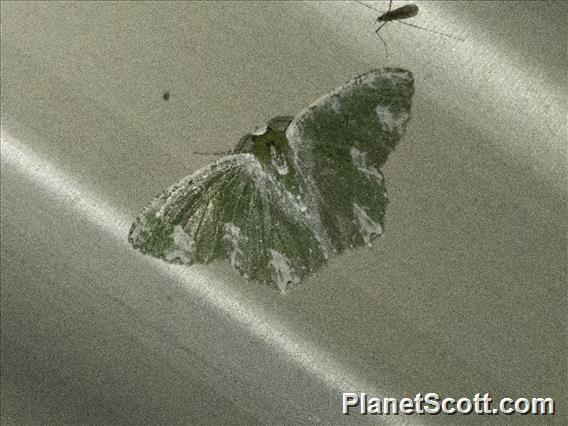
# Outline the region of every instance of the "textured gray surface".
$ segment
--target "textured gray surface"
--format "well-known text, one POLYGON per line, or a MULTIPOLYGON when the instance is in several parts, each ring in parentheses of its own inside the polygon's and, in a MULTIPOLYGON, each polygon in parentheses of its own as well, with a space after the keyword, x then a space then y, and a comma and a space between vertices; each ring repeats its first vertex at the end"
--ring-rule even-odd
MULTIPOLYGON (((2 2, 1 63, 2 129, 1 366, 3 423, 71 422, 228 423, 332 423, 376 420, 339 416, 341 390, 395 396, 431 391, 454 398, 487 391, 494 397, 555 396, 559 415, 542 421, 566 421, 566 150, 566 3, 508 3, 502 2, 424 3, 416 23, 467 38, 463 44, 394 24, 383 29, 391 53, 387 62, 373 33, 373 15, 353 3, 62 3, 2 2), (390 196, 385 237, 371 249, 358 250, 333 260, 327 268, 287 295, 240 279, 226 264, 190 268, 172 267, 134 252, 125 241, 130 221, 155 194, 211 160, 190 153, 231 149, 241 136, 276 114, 293 114, 352 76, 388 64, 412 69, 416 79, 413 115, 408 131, 384 169, 390 196), (161 96, 168 89, 172 95, 166 103, 161 96)), ((498 418, 461 416, 459 423, 492 422, 498 418)), ((455 422, 455 418, 390 419, 394 421, 455 422)))

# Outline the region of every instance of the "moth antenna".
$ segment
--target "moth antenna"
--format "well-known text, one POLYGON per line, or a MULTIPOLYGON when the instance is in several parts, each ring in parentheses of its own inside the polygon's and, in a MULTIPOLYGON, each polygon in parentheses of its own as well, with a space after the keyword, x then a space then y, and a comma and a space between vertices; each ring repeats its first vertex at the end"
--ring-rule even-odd
POLYGON ((229 151, 219 152, 203 152, 193 151, 192 153, 196 155, 210 155, 208 156, 215 155, 230 155, 234 153, 233 149, 229 151))
POLYGON ((430 32, 436 34, 460 41, 465 42, 465 39, 464 39, 454 36, 441 32, 424 27, 413 24, 399 20, 393 20, 393 22, 395 22, 412 27, 430 32))

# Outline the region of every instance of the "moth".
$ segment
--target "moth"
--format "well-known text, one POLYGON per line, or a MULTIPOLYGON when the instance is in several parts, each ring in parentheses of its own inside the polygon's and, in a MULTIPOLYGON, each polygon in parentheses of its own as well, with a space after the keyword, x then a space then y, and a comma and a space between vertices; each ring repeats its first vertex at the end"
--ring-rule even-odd
POLYGON ((295 117, 281 116, 271 119, 266 125, 243 137, 230 154, 186 177, 157 196, 136 219, 127 238, 134 248, 169 262, 182 264, 209 263, 215 260, 228 259, 233 268, 247 279, 265 283, 284 292, 324 266, 330 256, 349 249, 370 244, 383 233, 386 207, 388 202, 384 178, 381 167, 402 136, 409 120, 414 86, 412 72, 397 68, 387 68, 368 72, 353 79, 318 100, 295 117))

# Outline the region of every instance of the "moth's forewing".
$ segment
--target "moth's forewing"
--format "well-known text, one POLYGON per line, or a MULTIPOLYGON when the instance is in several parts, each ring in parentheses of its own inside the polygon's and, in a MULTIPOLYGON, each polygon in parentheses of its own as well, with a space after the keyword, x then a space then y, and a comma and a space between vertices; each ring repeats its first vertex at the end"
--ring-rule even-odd
POLYGON ((400 69, 385 69, 370 72, 355 79, 320 99, 297 117, 288 127, 287 135, 297 159, 297 163, 309 189, 307 202, 310 208, 318 211, 321 224, 321 232, 332 250, 341 251, 347 247, 367 244, 382 233, 387 202, 385 183, 380 168, 403 134, 410 116, 411 101, 413 93, 413 78, 410 72, 400 69))
POLYGON ((311 231, 305 208, 294 194, 289 191, 282 179, 265 169, 253 154, 239 154, 226 157, 186 178, 167 190, 153 201, 136 220, 131 229, 129 239, 135 248, 166 260, 179 263, 206 263, 219 258, 228 258, 232 266, 247 278, 271 284, 281 290, 285 290, 319 267, 325 260, 319 243, 311 231))

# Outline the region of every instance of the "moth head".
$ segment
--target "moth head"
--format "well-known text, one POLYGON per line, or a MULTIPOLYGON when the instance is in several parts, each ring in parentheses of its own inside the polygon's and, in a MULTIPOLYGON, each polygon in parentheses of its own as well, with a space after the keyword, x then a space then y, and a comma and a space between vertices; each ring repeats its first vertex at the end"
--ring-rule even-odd
POLYGON ((258 155, 263 155, 267 149, 270 150, 270 146, 274 146, 276 148, 282 145, 284 141, 286 146, 288 141, 285 141, 285 132, 287 128, 292 121, 294 117, 286 116, 277 116, 270 120, 267 125, 256 129, 253 132, 242 137, 233 152, 236 153, 254 153, 258 159, 258 155))
POLYGON ((282 171, 286 168, 286 158, 290 156, 291 152, 289 144, 286 135, 286 130, 294 117, 284 116, 277 116, 272 119, 264 126, 258 128, 241 138, 234 151, 236 153, 251 153, 265 166, 274 167, 278 170, 280 174, 287 174, 282 171))
POLYGON ((262 164, 270 164, 274 156, 285 155, 289 148, 288 141, 286 137, 285 130, 278 127, 271 127, 269 123, 265 128, 251 134, 251 139, 252 143, 251 152, 262 164))

